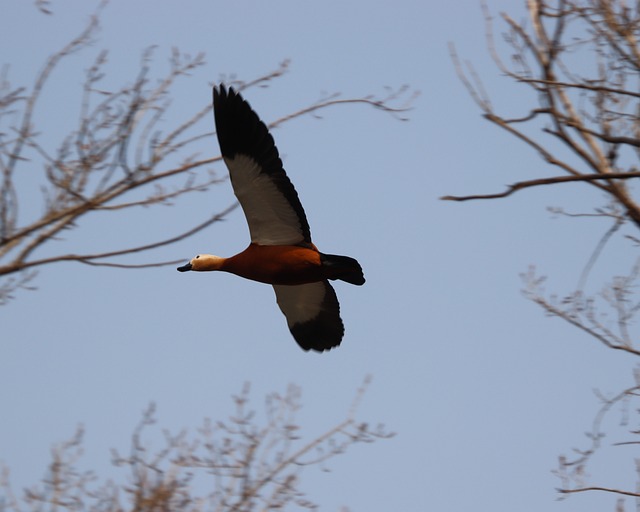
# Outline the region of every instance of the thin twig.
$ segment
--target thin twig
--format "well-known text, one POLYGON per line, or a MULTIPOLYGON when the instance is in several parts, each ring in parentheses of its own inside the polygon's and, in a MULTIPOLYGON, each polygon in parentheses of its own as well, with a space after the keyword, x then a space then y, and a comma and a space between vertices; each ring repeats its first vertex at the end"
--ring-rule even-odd
POLYGON ((574 489, 557 489, 559 493, 566 494, 577 493, 589 491, 600 491, 618 494, 621 495, 635 497, 640 497, 640 493, 639 493, 612 488, 594 486, 585 487, 574 489))
POLYGON ((589 182, 602 180, 609 181, 616 179, 622 180, 636 178, 640 178, 640 172, 635 171, 629 172, 621 172, 611 173, 604 175, 597 174, 585 175, 559 176, 530 180, 516 183, 508 186, 507 190, 499 193, 480 195, 456 196, 442 196, 440 200, 460 201, 503 198, 523 189, 537 186, 577 182, 589 182))

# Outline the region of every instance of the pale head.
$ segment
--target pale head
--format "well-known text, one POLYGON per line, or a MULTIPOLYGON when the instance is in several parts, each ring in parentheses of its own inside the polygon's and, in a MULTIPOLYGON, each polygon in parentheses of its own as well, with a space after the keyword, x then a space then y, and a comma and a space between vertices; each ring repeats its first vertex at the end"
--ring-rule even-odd
POLYGON ((189 271, 211 271, 220 270, 225 259, 221 257, 209 254, 199 254, 190 260, 190 262, 183 266, 177 268, 177 270, 182 272, 189 271))

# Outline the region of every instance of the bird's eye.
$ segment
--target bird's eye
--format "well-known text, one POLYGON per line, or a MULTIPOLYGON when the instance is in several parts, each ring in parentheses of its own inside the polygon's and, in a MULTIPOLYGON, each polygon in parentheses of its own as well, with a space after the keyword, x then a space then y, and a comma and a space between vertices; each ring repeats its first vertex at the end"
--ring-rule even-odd
POLYGON ((195 259, 196 258, 197 260, 200 256, 201 255, 196 255, 195 259))

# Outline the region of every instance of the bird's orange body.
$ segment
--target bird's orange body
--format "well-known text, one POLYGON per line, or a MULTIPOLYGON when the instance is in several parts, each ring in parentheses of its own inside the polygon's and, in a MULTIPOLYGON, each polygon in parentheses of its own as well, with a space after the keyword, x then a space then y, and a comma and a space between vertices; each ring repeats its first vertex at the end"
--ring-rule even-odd
POLYGON ((265 246, 252 243, 244 251, 223 261, 219 269, 252 280, 273 285, 298 285, 321 281, 328 278, 322 264, 320 254, 317 250, 298 246, 265 246))

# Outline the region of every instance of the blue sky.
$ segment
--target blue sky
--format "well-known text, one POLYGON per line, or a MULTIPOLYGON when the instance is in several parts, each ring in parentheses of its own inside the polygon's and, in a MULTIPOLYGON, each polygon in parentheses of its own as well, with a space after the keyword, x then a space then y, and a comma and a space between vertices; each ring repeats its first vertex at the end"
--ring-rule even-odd
MULTIPOLYGON (((476 2, 298 2, 290 0, 226 2, 198 0, 182 2, 114 1, 105 8, 97 41, 56 70, 37 118, 43 144, 52 149, 76 119, 83 71, 102 48, 109 49, 106 83, 113 87, 133 81, 144 49, 156 44, 153 73, 164 73, 172 46, 191 54, 205 51, 207 63, 178 85, 166 127, 210 101, 210 83, 232 74, 249 81, 291 58, 290 72, 267 88, 247 90, 246 97, 265 121, 271 121, 338 90, 346 97, 378 93, 406 84, 420 92, 406 123, 364 106, 350 105, 323 111, 322 119, 300 118, 273 131, 286 168, 305 206, 315 243, 325 252, 351 255, 361 262, 368 280, 364 287, 336 284, 347 332, 341 347, 327 354, 302 353, 290 336, 270 287, 222 274, 180 274, 172 267, 133 271, 60 263, 40 271, 35 292, 23 292, 0 312, 0 460, 10 467, 17 489, 43 477, 52 444, 70 437, 79 423, 87 429, 84 466, 107 472, 110 448, 126 450, 133 429, 150 400, 157 402, 159 425, 173 430, 197 428, 204 417, 221 418, 231 411, 230 397, 249 381, 258 409, 265 394, 295 383, 302 388, 304 406, 298 417, 309 440, 342 419, 366 374, 374 378, 358 414, 363 421, 384 423, 398 436, 372 445, 359 446, 330 464, 332 472, 305 472, 303 487, 326 511, 347 505, 352 510, 600 510, 614 505, 612 497, 589 495, 556 502, 554 468, 558 455, 586 445, 583 435, 599 405, 592 389, 613 393, 632 383, 629 361, 541 311, 522 297, 520 274, 533 264, 549 278, 549 291, 570 292, 607 224, 599 220, 551 218, 547 205, 587 212, 604 200, 586 186, 526 191, 502 201, 456 204, 439 201, 441 195, 492 192, 514 181, 553 174, 534 153, 484 121, 456 76, 446 45, 452 40, 463 57, 473 61, 500 109, 520 113, 531 97, 500 74, 488 57, 481 8, 476 2)), ((82 29, 96 5, 92 1, 52 2, 53 17, 43 16, 28 2, 8 2, 0 19, 0 47, 13 85, 29 85, 46 58, 82 29)), ((158 211, 142 211, 125 218, 90 217, 48 250, 113 249, 178 233, 234 202, 229 182, 158 211)), ((228 256, 245 248, 249 233, 239 209, 226 220, 191 238, 146 256, 149 261, 188 258, 201 251, 228 256)), ((588 282, 595 293, 612 272, 624 272, 634 260, 630 244, 620 239, 609 245, 588 282)), ((633 458, 601 456, 592 470, 593 480, 606 485, 633 488, 633 458)), ((24 166, 25 220, 39 212, 38 165, 24 166)), ((519 20, 524 10, 513 1, 488 1, 493 13, 507 8, 519 20)), ((214 137, 200 149, 210 157, 219 154, 214 137)))

